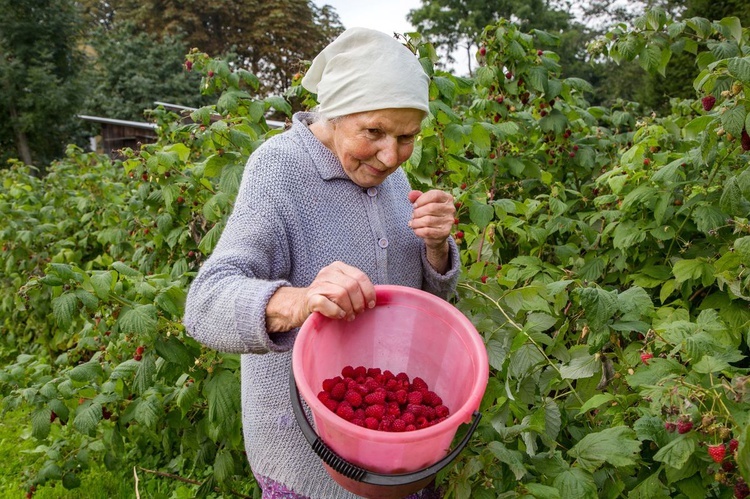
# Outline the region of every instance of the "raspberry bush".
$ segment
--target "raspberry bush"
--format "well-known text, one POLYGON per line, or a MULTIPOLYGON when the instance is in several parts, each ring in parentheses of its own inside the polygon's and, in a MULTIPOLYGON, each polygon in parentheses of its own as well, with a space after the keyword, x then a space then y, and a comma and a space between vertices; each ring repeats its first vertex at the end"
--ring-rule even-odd
MULTIPOLYGON (((681 51, 695 55, 695 99, 673 101, 670 115, 646 113, 637 103, 621 102, 609 108, 588 105, 589 82, 564 76, 552 47, 557 37, 539 30, 526 34, 504 20, 486 28, 475 79, 462 78, 434 68, 435 51, 417 37, 408 40, 431 77, 431 112, 406 169, 416 187, 448 189, 458 206, 455 230, 464 269, 456 303, 483 335, 492 367, 480 425, 464 453, 438 477, 450 497, 747 497, 750 465, 748 346, 750 339, 750 214, 749 131, 750 48, 747 31, 735 18, 669 20, 660 10, 651 10, 631 27, 617 26, 590 47, 591 56, 638 61, 645 70, 665 74, 671 54, 681 51)), ((91 462, 100 462, 132 481, 133 467, 141 477, 141 491, 154 493, 163 480, 148 471, 198 482, 196 493, 254 493, 241 442, 237 357, 206 350, 185 335, 181 321, 185 293, 203 257, 211 252, 231 207, 247 156, 272 133, 263 118, 271 109, 288 115, 291 107, 284 98, 256 99, 257 78, 195 51, 184 67, 203 75, 201 91, 216 95, 216 104, 192 112, 189 120, 157 109, 160 142, 125 152, 125 159, 116 162, 73 148, 39 180, 21 163, 0 172, 2 227, 0 386, 4 408, 29 411, 29 438, 40 444, 29 458, 23 492, 37 490, 52 480, 74 489, 91 462)), ((289 98, 312 104, 296 81, 289 98)), ((358 397, 345 391, 340 396, 354 407, 358 397)))

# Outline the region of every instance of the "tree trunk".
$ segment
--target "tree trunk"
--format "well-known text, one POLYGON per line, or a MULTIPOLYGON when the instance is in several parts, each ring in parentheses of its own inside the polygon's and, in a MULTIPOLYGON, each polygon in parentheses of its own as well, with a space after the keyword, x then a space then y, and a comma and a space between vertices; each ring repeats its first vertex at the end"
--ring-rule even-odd
POLYGON ((13 126, 16 142, 16 148, 20 159, 27 165, 32 165, 32 158, 26 134, 21 130, 17 124, 18 120, 18 115, 15 107, 11 102, 10 107, 10 115, 13 126))

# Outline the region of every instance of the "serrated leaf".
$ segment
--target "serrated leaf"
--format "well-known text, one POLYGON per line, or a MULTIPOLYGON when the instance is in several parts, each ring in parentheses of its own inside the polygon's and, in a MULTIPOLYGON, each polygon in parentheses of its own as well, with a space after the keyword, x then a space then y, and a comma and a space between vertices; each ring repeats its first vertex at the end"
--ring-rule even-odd
POLYGON ((164 359, 185 369, 193 365, 194 359, 184 344, 177 338, 173 336, 167 337, 169 338, 159 337, 156 342, 155 345, 156 352, 164 359))
POLYGON ((240 408, 240 402, 239 398, 240 388, 239 382, 234 374, 226 370, 222 370, 217 372, 206 382, 204 391, 208 400, 209 420, 215 423, 225 420, 239 412, 240 408))
POLYGON ((134 417, 136 421, 148 428, 152 429, 156 427, 156 424, 159 420, 160 415, 163 411, 161 409, 153 399, 153 396, 146 399, 141 399, 135 411, 134 417))
POLYGON ((545 360, 543 354, 532 344, 525 344, 512 354, 508 371, 513 378, 521 378, 529 374, 532 368, 545 360))
POLYGON ((567 116, 555 108, 546 116, 539 120, 539 125, 542 131, 547 132, 552 132, 558 135, 563 133, 568 125, 568 121, 567 116))
POLYGON ((597 287, 588 287, 580 290, 580 301, 586 317, 592 327, 599 328, 612 318, 617 309, 617 290, 607 291, 597 287))
POLYGON ((728 72, 737 79, 745 83, 750 83, 750 60, 743 58, 735 57, 730 59, 729 60, 727 66, 728 72))
POLYGON ((117 320, 118 327, 123 333, 141 335, 152 332, 156 329, 157 321, 157 311, 155 306, 149 304, 145 305, 138 305, 132 308, 127 308, 123 310, 117 320))
POLYGON ((98 423, 102 417, 102 404, 94 403, 93 402, 83 406, 79 406, 74 418, 73 423, 74 427, 81 433, 85 435, 91 435, 94 431, 98 423))
POLYGON ((671 497, 669 488, 661 482, 659 478, 660 472, 656 472, 641 482, 629 492, 628 499, 654 499, 667 498, 671 497))
POLYGON ((230 452, 226 449, 222 449, 217 452, 214 462, 214 475, 218 483, 225 483, 233 476, 235 467, 233 458, 230 452))
POLYGON ((91 361, 74 367, 69 373, 70 379, 77 382, 91 382, 102 374, 102 366, 96 361, 91 361))
POLYGON ((494 208, 486 204, 473 201, 469 205, 469 214, 471 221, 481 229, 485 228, 492 220, 494 216, 494 208))
POLYGON ((37 439, 42 440, 46 438, 49 435, 51 426, 51 421, 50 421, 52 410, 47 407, 41 407, 41 408, 34 410, 31 415, 32 431, 32 436, 37 439))
POLYGON ((138 394, 142 394, 152 386, 154 382, 153 378, 156 370, 155 362, 152 355, 144 355, 141 361, 135 361, 139 364, 136 371, 133 383, 133 390, 138 394))
POLYGON ((607 393, 601 393, 593 396, 582 405, 579 412, 583 413, 587 412, 615 399, 614 395, 607 393))
POLYGON ((622 314, 620 321, 635 321, 651 314, 654 307, 650 296, 642 287, 634 286, 621 292, 617 296, 617 305, 622 314))
POLYGON ((520 480, 526 473, 526 469, 523 463, 523 454, 519 451, 508 449, 500 441, 491 441, 487 446, 491 453, 502 463, 506 464, 517 480, 520 480))
POLYGON ((76 313, 78 309, 78 299, 74 293, 65 293, 52 300, 52 306, 53 314, 58 325, 62 328, 67 328, 72 323, 73 317, 76 313))
POLYGON ((195 383, 187 383, 180 387, 177 393, 177 406, 181 409, 183 416, 192 409, 192 405, 198 399, 198 389, 195 383))
POLYGON ((137 361, 133 359, 128 359, 128 360, 119 364, 115 367, 110 375, 110 380, 125 379, 130 379, 138 369, 141 364, 137 361))
POLYGON ((674 468, 679 469, 687 462, 696 449, 696 440, 692 434, 680 435, 663 447, 659 449, 653 458, 657 461, 662 462, 674 468))
POLYGON ((572 467, 563 471, 556 476, 553 482, 553 486, 560 491, 560 496, 564 498, 589 499, 598 499, 597 487, 592 474, 581 468, 572 467))
POLYGON ((574 358, 568 363, 560 367, 560 373, 563 379, 580 379, 592 377, 595 374, 601 370, 601 363, 598 358, 594 355, 585 354, 585 355, 574 358))
POLYGON ((740 137, 745 125, 745 121, 747 114, 745 107, 741 104, 739 104, 729 109, 721 115, 721 122, 723 127, 726 131, 736 137, 740 137))
POLYGON ((141 273, 122 262, 117 261, 112 263, 111 267, 120 274, 130 277, 137 277, 141 276, 141 273))
POLYGON ((581 467, 591 472, 602 466, 605 462, 615 467, 631 466, 636 464, 640 449, 640 443, 636 438, 635 431, 625 426, 617 426, 594 433, 588 434, 569 451, 569 455, 576 458, 581 467))
POLYGON ((94 271, 90 278, 90 282, 97 297, 103 300, 108 299, 110 291, 111 291, 114 278, 110 271, 94 271))
POLYGON ((181 318, 184 311, 184 305, 186 297, 186 292, 182 287, 176 286, 170 286, 170 287, 159 292, 154 301, 159 308, 169 314, 174 318, 181 318))

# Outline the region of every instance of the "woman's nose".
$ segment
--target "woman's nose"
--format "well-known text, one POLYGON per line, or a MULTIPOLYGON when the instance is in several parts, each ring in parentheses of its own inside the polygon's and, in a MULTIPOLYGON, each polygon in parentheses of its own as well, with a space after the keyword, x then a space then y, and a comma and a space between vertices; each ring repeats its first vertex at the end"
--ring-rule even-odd
POLYGON ((376 156, 379 161, 384 165, 390 168, 396 167, 400 164, 398 150, 398 141, 395 139, 389 138, 383 145, 378 152, 376 156))

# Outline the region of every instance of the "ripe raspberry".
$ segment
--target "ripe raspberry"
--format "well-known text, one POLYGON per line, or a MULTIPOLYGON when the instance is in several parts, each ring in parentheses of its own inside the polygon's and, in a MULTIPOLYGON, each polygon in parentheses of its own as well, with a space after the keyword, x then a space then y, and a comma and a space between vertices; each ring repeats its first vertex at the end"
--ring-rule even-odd
POLYGON ((664 426, 666 431, 672 433, 670 432, 674 432, 676 429, 676 424, 672 422, 665 422, 664 426))
POLYGON ((425 407, 420 404, 409 404, 405 412, 408 412, 413 414, 417 417, 422 416, 424 412, 424 408, 425 407))
POLYGON ((401 416, 401 418, 407 425, 414 424, 416 420, 416 416, 411 412, 403 412, 401 416))
POLYGON ((366 415, 364 407, 360 407, 355 409, 355 411, 354 415, 355 419, 362 419, 362 420, 366 419, 366 415))
POLYGON ((50 415, 50 423, 52 423, 56 420, 57 416, 57 415, 53 410, 50 415))
POLYGON ((331 392, 331 398, 337 401, 343 400, 347 392, 347 388, 346 384, 342 380, 342 382, 337 383, 334 387, 331 392))
POLYGON ((350 378, 352 379, 356 377, 355 374, 355 370, 353 366, 349 365, 348 365, 343 368, 342 367, 341 375, 345 378, 350 378))
POLYGON ((442 404, 442 399, 434 392, 429 390, 423 394, 423 403, 434 407, 442 404))
POLYGON ((136 354, 140 355, 144 353, 145 347, 141 345, 136 348, 136 354))
POLYGON ((382 375, 382 370, 379 368, 368 368, 367 371, 367 376, 373 377, 374 378, 378 376, 382 375))
POLYGON ((713 460, 713 461, 717 463, 721 463, 725 456, 726 449, 723 444, 717 444, 715 445, 709 445, 707 450, 709 455, 713 460))
POLYGON ((350 421, 354 424, 361 427, 365 427, 365 423, 364 420, 355 417, 350 421))
POLYGON ((395 401, 400 405, 406 404, 407 403, 408 395, 407 391, 403 389, 402 389, 395 392, 395 401))
POLYGON ((367 369, 363 366, 357 366, 354 370, 355 378, 359 378, 360 377, 364 378, 367 374, 367 369))
POLYGON ((346 392, 344 399, 354 408, 358 408, 362 403, 362 396, 358 391, 350 390, 346 392))
POLYGON ((402 419, 398 418, 396 419, 395 419, 391 425, 391 431, 396 432, 402 432, 406 430, 406 424, 402 419))
POLYGON ((400 417, 401 413, 401 410, 398 403, 396 402, 390 402, 386 408, 386 414, 389 415, 393 416, 395 418, 400 417))
POLYGON ((449 414, 449 409, 444 405, 439 405, 435 407, 436 416, 439 418, 444 418, 448 416, 449 414))
POLYGON ((369 405, 381 405, 385 404, 386 400, 386 391, 381 388, 373 392, 366 395, 364 399, 365 403, 369 405))
POLYGON ((324 403, 328 400, 330 400, 330 394, 326 391, 320 391, 317 395, 317 397, 320 401, 324 403))
POLYGON ((322 387, 324 391, 328 392, 332 391, 335 385, 344 380, 339 376, 335 376, 337 377, 327 379, 323 381, 322 387))
POLYGON ((731 463, 733 462, 727 460, 722 463, 722 467, 723 471, 727 472, 731 472, 734 471, 735 467, 734 463, 731 463))
POLYGON ((417 417, 417 418, 415 422, 415 426, 419 429, 427 427, 429 423, 426 417, 422 416, 417 417))
POLYGON ((710 111, 713 107, 715 105, 716 99, 717 98, 712 95, 708 95, 704 97, 701 100, 702 105, 705 111, 710 111))
POLYGON ((743 129, 741 136, 741 146, 744 151, 746 151, 750 150, 750 136, 747 131, 746 129, 743 129))
POLYGON ((137 353, 132 357, 137 361, 141 361, 142 359, 142 355, 137 353))
POLYGON ((677 431, 679 434, 683 434, 687 433, 692 430, 693 426, 693 425, 692 421, 681 421, 677 423, 677 431))
POLYGON ((745 481, 740 478, 735 485, 734 490, 734 497, 737 499, 746 499, 750 494, 750 488, 745 481))
POLYGON ((408 397, 407 398, 408 404, 412 404, 417 405, 421 404, 423 400, 423 395, 421 392, 417 391, 413 391, 408 393, 408 397))
POLYGON ((377 418, 373 417, 367 417, 365 420, 365 425, 368 429, 377 430, 379 426, 379 421, 377 418))
POLYGON ((732 439, 728 442, 728 446, 727 446, 730 453, 734 453, 737 450, 738 446, 738 442, 736 439, 732 439))
POLYGON ((336 414, 346 420, 351 421, 354 417, 354 410, 348 402, 345 401, 341 402, 336 410, 336 414))
POLYGON ((365 391, 365 395, 376 391, 376 389, 380 387, 380 384, 372 378, 368 378, 363 385, 364 391, 365 391))
POLYGON ((409 383, 410 380, 408 375, 404 372, 401 372, 396 375, 396 379, 403 382, 409 383))
POLYGON ((386 413, 386 407, 380 403, 375 405, 371 405, 366 408, 365 411, 367 417, 372 417, 380 421, 386 413))
POLYGON ((412 381, 412 388, 415 390, 419 390, 419 391, 428 389, 428 385, 427 384, 423 379, 419 377, 415 377, 412 381))
POLYGON ((323 402, 326 407, 330 410, 335 413, 337 411, 338 405, 339 405, 337 401, 332 399, 329 399, 323 402))
POLYGON ((642 362, 646 365, 648 365, 648 360, 649 360, 654 357, 652 353, 643 352, 640 356, 642 362))

